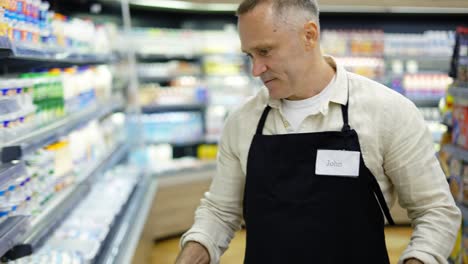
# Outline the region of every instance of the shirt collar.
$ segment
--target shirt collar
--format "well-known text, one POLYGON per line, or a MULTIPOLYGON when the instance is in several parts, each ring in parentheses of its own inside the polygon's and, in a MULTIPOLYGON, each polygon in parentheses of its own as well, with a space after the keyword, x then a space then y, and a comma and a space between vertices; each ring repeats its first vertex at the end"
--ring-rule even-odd
MULTIPOLYGON (((330 96, 329 101, 325 102, 320 109, 320 112, 325 115, 328 113, 329 102, 331 102, 343 105, 347 104, 348 98, 348 83, 347 72, 342 65, 337 62, 335 58, 332 57, 325 54, 324 58, 329 65, 333 67, 336 71, 336 79, 335 83, 331 88, 330 96)), ((281 102, 279 99, 275 99, 269 98, 268 105, 273 108, 280 109, 281 107, 281 102)))

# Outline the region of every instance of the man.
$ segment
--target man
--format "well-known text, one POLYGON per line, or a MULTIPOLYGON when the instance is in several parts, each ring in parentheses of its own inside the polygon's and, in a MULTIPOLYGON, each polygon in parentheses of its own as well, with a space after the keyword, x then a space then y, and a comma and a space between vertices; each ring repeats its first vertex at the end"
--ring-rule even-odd
POLYGON ((398 263, 445 263, 454 243, 460 222, 460 212, 450 194, 447 182, 434 154, 432 138, 417 108, 409 100, 376 82, 348 72, 332 58, 321 55, 318 10, 315 0, 243 0, 238 9, 238 26, 243 51, 251 58, 253 64, 252 75, 261 78, 266 87, 228 118, 219 147, 217 174, 196 213, 194 226, 181 238, 182 251, 177 260, 177 264, 217 263, 244 218, 247 237, 244 263, 332 263, 389 263, 384 236, 385 218, 393 224, 387 204, 392 204, 397 194, 402 207, 406 208, 414 229, 411 241, 398 263))

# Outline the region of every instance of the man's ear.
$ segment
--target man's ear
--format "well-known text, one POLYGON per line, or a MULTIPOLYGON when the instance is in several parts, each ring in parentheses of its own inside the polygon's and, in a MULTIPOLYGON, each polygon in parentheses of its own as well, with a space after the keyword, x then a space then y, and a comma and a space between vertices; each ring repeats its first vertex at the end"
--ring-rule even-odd
POLYGON ((306 50, 310 50, 310 49, 314 48, 319 40, 319 32, 318 25, 313 21, 309 21, 304 24, 303 29, 303 39, 306 50))

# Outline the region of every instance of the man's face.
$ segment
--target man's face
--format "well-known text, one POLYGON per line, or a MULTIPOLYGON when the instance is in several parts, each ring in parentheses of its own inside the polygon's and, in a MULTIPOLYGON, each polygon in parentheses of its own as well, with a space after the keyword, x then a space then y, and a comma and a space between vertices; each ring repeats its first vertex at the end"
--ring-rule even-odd
POLYGON ((247 13, 239 16, 238 25, 242 49, 251 59, 253 65, 252 70, 253 76, 260 77, 264 84, 268 88, 271 99, 283 99, 293 97, 298 90, 298 84, 305 73, 307 67, 305 55, 305 48, 301 39, 301 27, 289 23, 284 19, 280 19, 272 8, 271 3, 266 2, 260 4, 247 13))

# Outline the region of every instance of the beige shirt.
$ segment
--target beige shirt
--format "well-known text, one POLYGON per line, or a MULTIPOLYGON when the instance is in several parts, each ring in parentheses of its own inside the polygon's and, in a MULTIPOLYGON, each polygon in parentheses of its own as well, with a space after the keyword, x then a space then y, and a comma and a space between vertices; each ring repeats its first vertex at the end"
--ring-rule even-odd
MULTIPOLYGON (((411 241, 401 257, 400 264, 404 259, 415 257, 427 264, 444 263, 452 250, 461 221, 461 214, 450 193, 446 179, 435 155, 432 137, 419 111, 412 102, 388 88, 378 83, 347 71, 330 57, 326 57, 328 63, 336 68, 336 83, 329 99, 321 105, 319 113, 307 117, 299 128, 299 133, 341 130, 343 123, 340 105, 346 104, 349 90, 349 122, 351 127, 357 131, 365 164, 377 179, 390 208, 398 195, 400 205, 408 211, 414 230, 411 241)), ((242 217, 242 205, 248 153, 258 122, 267 103, 272 107, 267 119, 263 133, 267 135, 288 133, 288 122, 283 118, 280 101, 269 98, 267 89, 263 89, 257 95, 231 114, 226 122, 220 143, 217 161, 217 172, 196 213, 194 226, 182 236, 181 243, 182 247, 187 241, 196 241, 202 244, 208 249, 212 263, 218 263, 221 255, 227 248, 235 232, 240 228, 242 217)))

